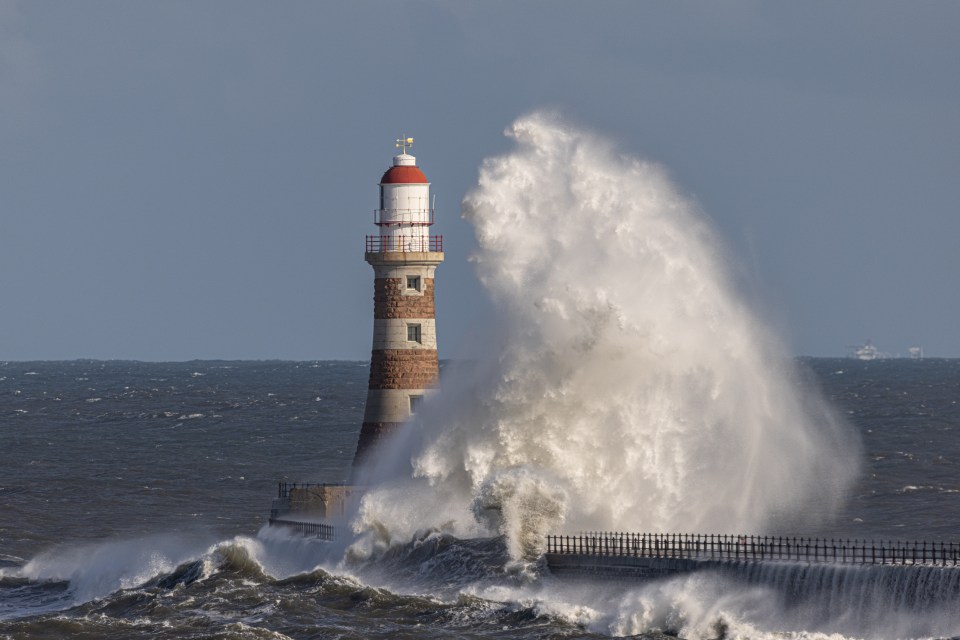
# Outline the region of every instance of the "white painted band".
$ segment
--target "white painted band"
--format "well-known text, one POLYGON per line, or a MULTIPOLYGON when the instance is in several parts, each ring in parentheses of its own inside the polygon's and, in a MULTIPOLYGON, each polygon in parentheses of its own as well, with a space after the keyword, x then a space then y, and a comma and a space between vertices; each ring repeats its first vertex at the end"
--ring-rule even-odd
POLYGON ((419 397, 421 398, 430 393, 431 389, 372 389, 368 391, 364 415, 364 422, 406 422, 411 416, 411 396, 419 397))
MULTIPOLYGON (((407 276, 418 276, 425 280, 434 278, 438 261, 426 264, 406 264, 402 263, 386 264, 372 264, 375 274, 375 278, 396 278, 405 280, 407 276)), ((372 254, 378 257, 383 254, 372 254)))
POLYGON ((435 319, 374 319, 374 326, 372 350, 398 349, 422 349, 437 350, 437 343, 435 325, 435 319), (412 333, 409 329, 411 325, 419 325, 419 342, 409 339, 412 333))

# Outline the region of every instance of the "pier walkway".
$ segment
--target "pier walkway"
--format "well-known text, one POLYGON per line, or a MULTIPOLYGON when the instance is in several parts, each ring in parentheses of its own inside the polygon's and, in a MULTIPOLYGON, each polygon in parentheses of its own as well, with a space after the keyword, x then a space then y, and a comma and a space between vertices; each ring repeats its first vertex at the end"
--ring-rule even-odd
POLYGON ((917 542, 762 536, 693 534, 665 534, 592 532, 573 536, 553 535, 547 536, 547 554, 552 555, 575 555, 685 559, 721 562, 763 562, 772 561, 899 565, 918 565, 957 566, 960 562, 960 542, 917 542))
POLYGON ((770 536, 590 532, 576 535, 551 535, 547 537, 546 561, 552 573, 559 575, 653 577, 710 568, 756 564, 788 563, 902 567, 916 566, 935 567, 957 567, 960 563, 960 542, 888 541, 770 536))

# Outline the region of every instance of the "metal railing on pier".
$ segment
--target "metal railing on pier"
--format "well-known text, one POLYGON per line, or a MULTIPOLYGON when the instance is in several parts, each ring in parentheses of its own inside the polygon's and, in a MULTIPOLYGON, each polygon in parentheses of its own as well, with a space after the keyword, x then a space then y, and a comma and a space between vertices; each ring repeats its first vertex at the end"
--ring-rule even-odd
POLYGON ((960 562, 960 542, 917 542, 861 540, 770 536, 694 534, 666 534, 599 532, 590 532, 577 535, 547 535, 547 553, 598 556, 614 556, 685 559, 721 562, 763 562, 768 561, 838 563, 869 565, 918 565, 957 566, 960 562))
POLYGON ((326 524, 318 523, 302 522, 271 518, 269 521, 270 526, 278 526, 287 528, 296 532, 300 533, 305 537, 312 537, 327 541, 331 541, 335 539, 336 535, 336 527, 326 524))

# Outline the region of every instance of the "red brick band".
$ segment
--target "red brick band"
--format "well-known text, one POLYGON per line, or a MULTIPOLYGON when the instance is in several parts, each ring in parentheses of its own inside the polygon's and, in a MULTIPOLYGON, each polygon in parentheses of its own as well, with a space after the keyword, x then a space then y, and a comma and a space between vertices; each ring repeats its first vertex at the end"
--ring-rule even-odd
POLYGON ((357 449, 353 461, 353 466, 359 466, 364 460, 369 451, 381 440, 394 430, 403 424, 398 422, 364 422, 360 434, 357 449))
POLYGON ((434 280, 430 278, 424 278, 421 284, 423 290, 421 295, 404 295, 406 284, 403 278, 376 278, 374 284, 374 319, 411 318, 420 318, 431 319, 435 317, 434 294, 434 280))
POLYGON ((369 382, 368 389, 423 389, 431 387, 435 384, 439 373, 438 355, 435 349, 387 349, 387 350, 372 350, 369 382))

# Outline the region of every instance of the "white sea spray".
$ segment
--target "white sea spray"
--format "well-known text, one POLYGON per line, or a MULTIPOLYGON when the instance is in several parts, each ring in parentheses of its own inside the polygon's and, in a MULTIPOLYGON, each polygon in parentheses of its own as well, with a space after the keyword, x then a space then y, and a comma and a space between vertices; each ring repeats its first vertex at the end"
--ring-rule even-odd
POLYGON ((472 516, 489 531, 505 534, 514 559, 533 559, 541 550, 547 532, 593 529, 647 531, 762 532, 791 519, 830 512, 858 471, 856 441, 842 422, 819 400, 800 388, 787 354, 737 292, 711 226, 655 164, 617 152, 611 143, 542 112, 516 121, 506 133, 517 143, 513 152, 484 161, 477 186, 464 197, 463 216, 475 227, 479 248, 472 261, 495 306, 494 324, 474 367, 445 379, 443 388, 393 454, 403 477, 388 477, 364 497, 356 529, 381 531, 444 526, 453 530, 475 528, 476 522, 450 522, 472 516))

